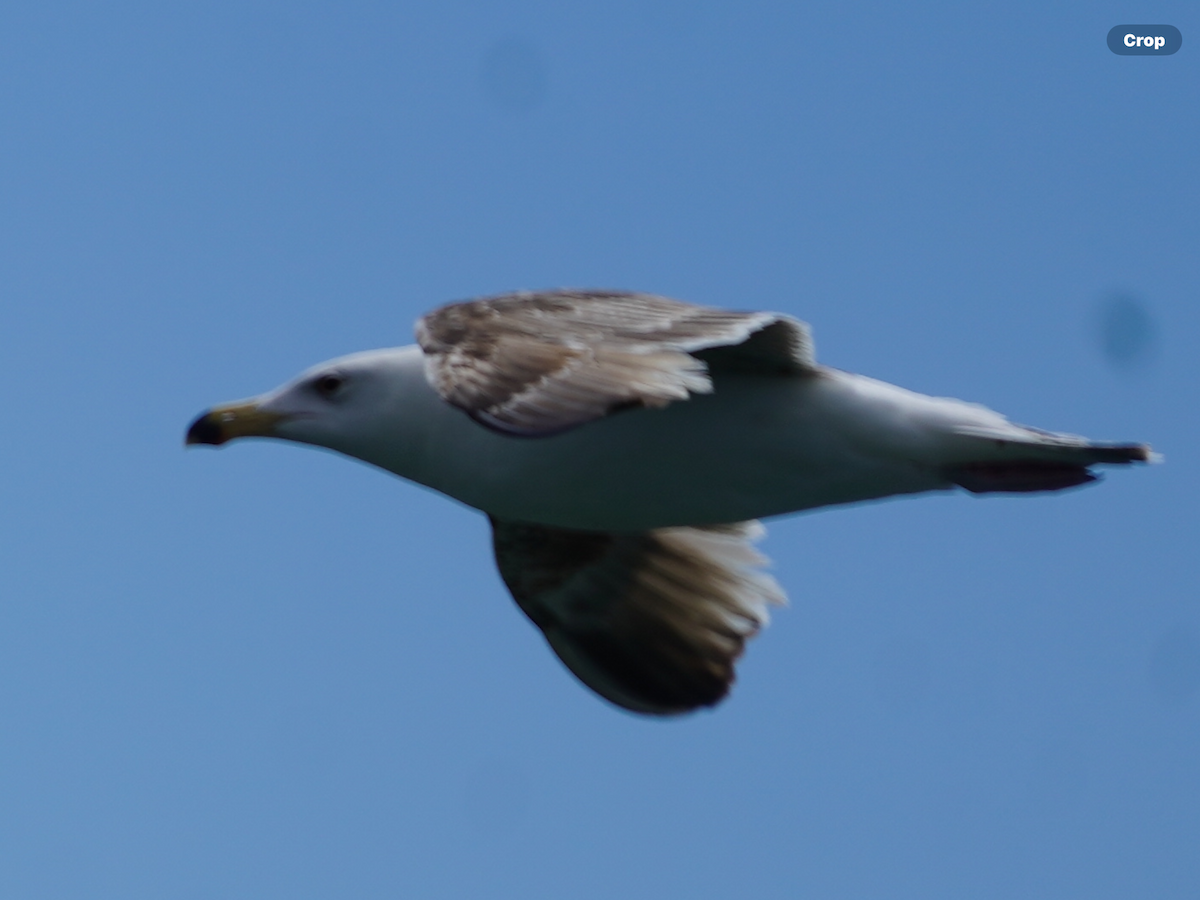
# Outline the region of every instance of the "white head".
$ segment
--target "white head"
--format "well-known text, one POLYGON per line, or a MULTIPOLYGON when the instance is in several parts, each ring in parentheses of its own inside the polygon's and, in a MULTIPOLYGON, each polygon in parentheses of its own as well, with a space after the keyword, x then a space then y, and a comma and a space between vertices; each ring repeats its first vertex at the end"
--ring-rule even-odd
POLYGON ((215 407, 199 415, 188 428, 185 443, 217 446, 241 437, 276 438, 329 448, 391 469, 391 461, 374 458, 382 446, 396 450, 395 438, 405 418, 403 411, 415 392, 431 392, 424 380, 422 356, 418 347, 404 347, 357 353, 314 366, 277 389, 250 399, 215 407))

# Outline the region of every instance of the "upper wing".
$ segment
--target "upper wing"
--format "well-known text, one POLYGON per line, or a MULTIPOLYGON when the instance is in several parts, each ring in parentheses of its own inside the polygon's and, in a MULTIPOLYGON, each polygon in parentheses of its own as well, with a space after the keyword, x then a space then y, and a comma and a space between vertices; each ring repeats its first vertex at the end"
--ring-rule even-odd
POLYGON ((416 325, 417 340, 426 355, 426 377, 441 397, 487 426, 506 432, 531 436, 553 434, 627 407, 659 407, 712 389, 708 366, 783 372, 803 371, 815 366, 808 326, 788 316, 761 312, 733 312, 688 304, 650 294, 562 290, 511 294, 447 305, 423 317, 416 325))
POLYGON ((773 578, 756 569, 767 561, 750 544, 765 531, 757 521, 710 527, 676 527, 629 535, 565 530, 492 519, 494 548, 500 574, 524 613, 539 627, 558 656, 583 683, 613 703, 636 712, 660 715, 678 714, 721 701, 734 679, 734 665, 749 640, 768 622, 767 606, 786 602, 783 592, 773 578))

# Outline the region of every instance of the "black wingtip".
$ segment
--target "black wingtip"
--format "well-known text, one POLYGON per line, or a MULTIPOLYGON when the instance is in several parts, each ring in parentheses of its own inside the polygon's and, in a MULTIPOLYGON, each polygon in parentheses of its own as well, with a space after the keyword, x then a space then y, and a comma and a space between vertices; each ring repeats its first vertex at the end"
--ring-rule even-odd
POLYGON ((1026 493, 1062 490, 1094 482, 1099 478, 1084 465, 1069 463, 1050 463, 1042 461, 1016 461, 966 464, 948 469, 946 473, 951 482, 973 493, 1026 493))
POLYGON ((1160 459, 1147 444, 1109 445, 1100 444, 1090 448, 1095 456, 1093 462, 1107 464, 1125 464, 1137 462, 1156 462, 1160 459))

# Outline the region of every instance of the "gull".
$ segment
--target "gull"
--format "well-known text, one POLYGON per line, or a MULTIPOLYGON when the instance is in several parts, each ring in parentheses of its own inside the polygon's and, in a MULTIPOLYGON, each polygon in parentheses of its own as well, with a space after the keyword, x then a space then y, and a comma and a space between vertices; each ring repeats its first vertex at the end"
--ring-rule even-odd
POLYGON ((489 515, 497 567, 513 598, 575 677, 608 701, 632 712, 666 716, 715 705, 727 695, 745 645, 768 621, 768 608, 786 601, 756 548, 761 518, 900 495, 961 488, 976 494, 1059 491, 1097 480, 1091 466, 1149 462, 1155 457, 1145 444, 1112 444, 1020 426, 982 405, 924 395, 817 363, 809 327, 788 314, 720 310, 643 293, 590 290, 551 290, 486 297, 442 306, 416 322, 417 345, 364 352, 321 363, 266 395, 209 409, 190 424, 185 443, 215 445, 243 437, 275 438, 335 450, 437 491, 489 515))

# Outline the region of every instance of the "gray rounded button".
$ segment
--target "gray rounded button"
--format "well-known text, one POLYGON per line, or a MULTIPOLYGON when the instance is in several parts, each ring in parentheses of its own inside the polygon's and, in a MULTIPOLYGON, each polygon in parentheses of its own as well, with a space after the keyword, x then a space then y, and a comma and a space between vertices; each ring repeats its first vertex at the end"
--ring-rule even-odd
POLYGON ((1107 37, 1108 48, 1114 53, 1121 55, 1145 55, 1164 56, 1176 53, 1182 45, 1182 36, 1180 31, 1172 25, 1117 25, 1110 30, 1107 37))

